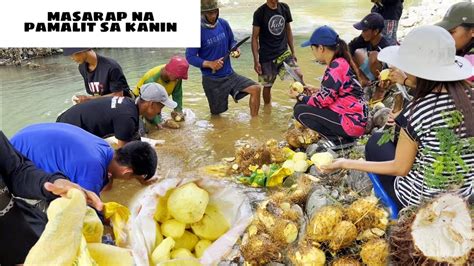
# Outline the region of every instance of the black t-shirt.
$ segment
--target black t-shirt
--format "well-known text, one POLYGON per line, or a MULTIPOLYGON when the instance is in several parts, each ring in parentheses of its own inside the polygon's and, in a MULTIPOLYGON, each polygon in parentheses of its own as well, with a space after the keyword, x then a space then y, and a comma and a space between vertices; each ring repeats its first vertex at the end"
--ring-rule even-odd
POLYGON ((126 141, 139 140, 140 137, 138 133, 139 117, 138 107, 133 100, 127 97, 102 97, 100 98, 91 100, 74 106, 67 110, 57 118, 57 122, 61 122, 71 124, 79 127, 97 136, 102 138, 114 135, 118 140, 126 141))
POLYGON ((259 42, 259 61, 263 63, 273 60, 288 49, 288 40, 286 30, 286 24, 292 22, 292 18, 289 6, 285 3, 278 3, 277 9, 273 10, 265 3, 254 12, 253 21, 253 26, 260 27, 259 42))
POLYGON ((91 95, 106 95, 114 92, 118 92, 123 91, 124 95, 130 97, 129 87, 126 79, 123 73, 121 66, 113 59, 96 54, 97 56, 97 65, 95 70, 91 72, 88 71, 88 64, 86 63, 80 64, 78 67, 81 74, 84 80, 85 88, 87 93, 91 95))
POLYGON ((401 14, 402 16, 403 6, 403 0, 383 0, 379 3, 381 4, 377 3, 373 6, 371 12, 375 12, 380 14, 386 20, 400 20, 401 14))
POLYGON ((367 52, 375 51, 379 52, 384 48, 395 44, 384 37, 382 37, 379 43, 375 46, 373 46, 370 42, 366 42, 362 37, 361 35, 355 38, 348 44, 351 55, 354 55, 355 51, 358 49, 362 48, 367 49, 367 52))

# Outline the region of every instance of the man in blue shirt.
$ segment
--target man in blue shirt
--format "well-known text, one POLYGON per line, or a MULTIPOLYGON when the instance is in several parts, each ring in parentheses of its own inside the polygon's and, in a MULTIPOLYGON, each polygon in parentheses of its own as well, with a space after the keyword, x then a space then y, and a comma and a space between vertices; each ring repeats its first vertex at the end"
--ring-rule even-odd
MULTIPOLYGON (((250 93, 250 114, 257 117, 260 105, 260 85, 249 79, 239 75, 232 69, 231 63, 229 58, 224 57, 236 43, 232 30, 227 21, 219 17, 219 8, 216 0, 201 0, 201 44, 200 48, 186 48, 186 58, 190 64, 201 69, 202 75, 202 83, 209 105, 211 114, 216 115, 225 112, 228 108, 228 96, 231 95, 236 102, 250 93)), ((236 58, 240 56, 240 52, 235 52, 231 56, 236 58)))
POLYGON ((114 151, 106 141, 78 127, 63 123, 42 123, 29 126, 21 130, 11 138, 11 142, 15 148, 33 162, 39 168, 49 173, 60 172, 69 177, 71 181, 99 195, 105 186, 115 178, 123 178, 127 179, 136 178, 142 181, 151 178, 156 171, 157 161, 156 151, 147 143, 138 141, 133 141, 114 151))

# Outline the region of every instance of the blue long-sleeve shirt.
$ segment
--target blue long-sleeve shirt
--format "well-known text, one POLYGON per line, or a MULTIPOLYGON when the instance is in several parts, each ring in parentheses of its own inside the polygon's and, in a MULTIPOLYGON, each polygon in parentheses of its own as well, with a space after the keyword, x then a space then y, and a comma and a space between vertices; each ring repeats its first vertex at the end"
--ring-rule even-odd
POLYGON ((233 71, 229 57, 225 60, 222 68, 214 73, 213 74, 211 68, 203 68, 203 61, 213 61, 225 56, 236 43, 232 30, 229 24, 226 20, 219 18, 215 28, 211 28, 201 27, 201 48, 186 48, 186 58, 191 65, 200 68, 203 76, 224 77, 233 73, 233 71))

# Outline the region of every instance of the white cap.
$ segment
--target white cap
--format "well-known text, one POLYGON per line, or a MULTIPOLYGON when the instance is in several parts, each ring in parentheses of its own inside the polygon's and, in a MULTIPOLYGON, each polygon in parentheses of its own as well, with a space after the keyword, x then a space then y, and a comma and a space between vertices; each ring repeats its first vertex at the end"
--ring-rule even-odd
POLYGON ((167 107, 171 108, 173 109, 177 107, 177 103, 169 98, 167 92, 163 86, 157 83, 153 82, 154 83, 148 83, 143 85, 140 89, 140 98, 145 101, 157 102, 161 103, 167 107))
POLYGON ((393 46, 387 47, 381 50, 378 55, 378 60, 385 62, 396 67, 405 72, 414 76, 433 81, 451 81, 464 80, 472 76, 472 66, 470 62, 462 57, 456 56, 455 41, 448 31, 438 26, 429 25, 427 26, 421 26, 412 30, 405 38, 400 46, 393 46))

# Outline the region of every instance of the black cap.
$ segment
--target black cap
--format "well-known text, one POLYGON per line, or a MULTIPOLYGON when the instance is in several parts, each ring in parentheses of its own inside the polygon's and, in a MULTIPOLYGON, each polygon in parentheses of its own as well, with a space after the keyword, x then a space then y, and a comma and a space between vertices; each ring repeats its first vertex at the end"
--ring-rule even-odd
POLYGON ((63 48, 63 55, 68 56, 72 55, 76 53, 85 51, 90 49, 92 48, 63 48))
POLYGON ((384 27, 384 18, 378 13, 372 12, 363 18, 360 22, 356 23, 353 25, 355 29, 360 30, 374 29, 378 29, 382 30, 384 27))

